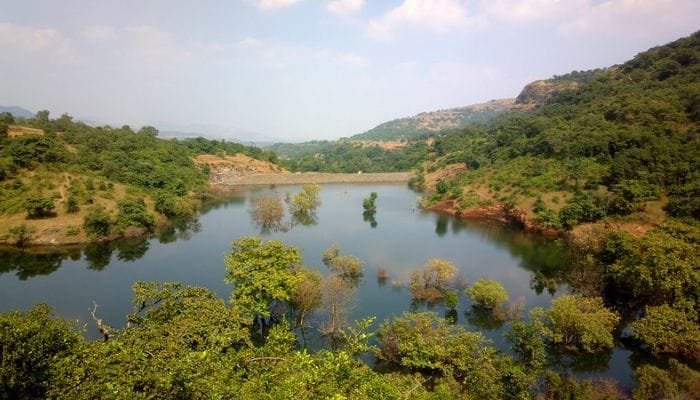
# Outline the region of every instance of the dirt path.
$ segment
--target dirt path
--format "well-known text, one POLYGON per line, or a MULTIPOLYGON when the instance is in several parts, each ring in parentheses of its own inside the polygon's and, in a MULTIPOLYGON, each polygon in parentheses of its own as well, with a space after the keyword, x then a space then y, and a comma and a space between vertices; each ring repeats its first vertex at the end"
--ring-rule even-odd
POLYGON ((401 172, 397 173, 364 173, 360 174, 328 173, 313 173, 259 174, 235 176, 229 176, 215 183, 221 185, 231 186, 238 185, 267 185, 274 184, 278 185, 293 184, 316 183, 375 183, 398 182, 408 182, 413 175, 413 172, 401 172))

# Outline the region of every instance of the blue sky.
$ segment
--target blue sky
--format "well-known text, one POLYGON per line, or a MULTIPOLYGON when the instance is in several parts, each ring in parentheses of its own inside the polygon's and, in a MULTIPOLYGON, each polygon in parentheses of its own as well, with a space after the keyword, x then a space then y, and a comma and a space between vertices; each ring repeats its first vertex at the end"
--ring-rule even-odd
POLYGON ((286 140, 333 138, 360 133, 384 121, 421 112, 516 96, 525 83, 572 71, 607 66, 624 61, 645 49, 688 35, 699 28, 700 0, 406 0, 382 1, 354 0, 128 1, 3 1, 0 15, 0 105, 20 105, 31 110, 48 109, 56 116, 64 112, 100 123, 140 125, 153 124, 162 128, 206 133, 229 138, 253 138, 254 134, 286 140))

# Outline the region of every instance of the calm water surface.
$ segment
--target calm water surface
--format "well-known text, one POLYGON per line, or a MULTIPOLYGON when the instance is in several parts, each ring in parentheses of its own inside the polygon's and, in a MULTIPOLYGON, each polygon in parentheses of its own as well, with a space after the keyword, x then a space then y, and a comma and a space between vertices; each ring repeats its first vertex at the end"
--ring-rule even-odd
MULTIPOLYGON (((531 284, 532 274, 539 272, 549 275, 568 267, 566 247, 555 241, 548 241, 493 223, 463 221, 441 214, 420 211, 415 206, 419 195, 402 184, 368 185, 323 185, 321 189, 321 206, 317 209, 315 222, 308 225, 296 224, 289 229, 263 233, 266 239, 280 239, 303 250, 304 263, 325 273, 326 269, 321 260, 321 253, 334 242, 341 244, 341 253, 359 257, 365 263, 365 272, 352 313, 352 319, 375 315, 378 322, 412 309, 410 293, 406 287, 410 271, 420 267, 431 258, 451 260, 470 283, 481 277, 500 281, 508 290, 511 300, 522 298, 528 308, 548 305, 553 298, 568 290, 560 285, 555 291, 542 290, 531 284), (376 225, 363 218, 361 204, 371 191, 378 192, 376 225), (391 277, 383 284, 376 279, 378 267, 385 267, 391 277)), ((207 205, 196 223, 185 224, 151 238, 75 249, 52 250, 47 253, 21 253, 14 251, 0 251, 0 312, 15 309, 26 310, 41 302, 55 306, 58 315, 87 324, 89 337, 99 337, 88 311, 95 300, 100 306, 98 314, 112 326, 124 326, 126 314, 131 311, 131 285, 138 280, 178 281, 189 285, 206 286, 227 300, 232 287, 224 283, 224 255, 230 248, 230 242, 242 236, 261 234, 260 227, 249 217, 250 198, 266 193, 293 194, 301 189, 297 186, 283 186, 275 188, 237 188, 226 200, 207 205)), ((632 384, 630 364, 635 362, 631 352, 619 346, 613 351, 592 357, 560 357, 560 367, 584 376, 611 376, 627 386, 632 384)), ((507 328, 472 312, 468 299, 461 298, 456 321, 482 331, 497 347, 506 349, 502 334, 507 328)), ((437 306, 434 310, 443 316, 446 310, 437 306)))

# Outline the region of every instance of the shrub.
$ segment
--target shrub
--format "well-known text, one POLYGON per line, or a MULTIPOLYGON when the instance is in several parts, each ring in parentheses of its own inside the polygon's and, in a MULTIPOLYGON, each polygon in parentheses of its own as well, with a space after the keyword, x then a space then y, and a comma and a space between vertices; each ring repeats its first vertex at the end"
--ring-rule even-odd
POLYGON ((471 287, 465 290, 465 294, 477 305, 490 310, 496 310, 501 308, 503 302, 508 301, 508 294, 504 287, 497 281, 484 279, 478 279, 471 287))
MULTIPOLYGON (((457 271, 456 267, 451 262, 440 259, 430 259, 424 266, 422 270, 411 272, 411 282, 410 286, 412 297, 417 300, 425 301, 432 304, 443 300, 447 300, 446 296, 449 282, 454 276, 457 271)), ((455 299, 452 297, 448 300, 456 303, 455 299)))
POLYGON ((363 273, 363 267, 362 263, 358 258, 351 255, 340 255, 340 249, 338 244, 336 243, 324 251, 322 258, 325 265, 334 273, 343 278, 351 278, 355 279, 361 277, 363 273))
POLYGON ((601 298, 586 297, 579 295, 565 295, 552 301, 550 309, 534 308, 531 312, 533 319, 537 320, 543 335, 553 344, 563 346, 567 349, 592 353, 613 347, 613 330, 620 318, 615 312, 609 310, 604 306, 601 298))
POLYGON ((376 211, 376 208, 375 201, 378 196, 376 192, 371 192, 370 196, 369 197, 364 199, 363 202, 363 207, 366 213, 367 212, 372 212, 376 211))
POLYGON ((103 206, 99 205, 90 208, 84 218, 83 228, 88 235, 94 237, 104 237, 109 234, 113 224, 114 223, 111 216, 107 212, 103 206))
POLYGON ((118 204, 118 211, 116 220, 117 224, 123 227, 134 226, 139 226, 147 228, 153 227, 155 223, 153 215, 148 212, 143 199, 137 200, 127 200, 123 201, 118 204))
POLYGON ((65 203, 65 209, 67 213, 75 213, 79 211, 79 209, 78 200, 73 196, 69 196, 65 203))
POLYGON ((10 235, 13 239, 14 244, 18 247, 23 248, 30 242, 32 237, 35 232, 35 228, 32 226, 27 226, 25 223, 20 225, 11 227, 9 230, 10 235))
POLYGON ((52 211, 55 207, 52 200, 37 195, 28 197, 25 201, 25 208, 30 218, 42 218, 50 215, 52 211))
POLYGON ((633 334, 647 345, 655 353, 673 353, 683 355, 700 360, 700 326, 696 321, 692 320, 683 312, 674 309, 668 305, 659 306, 646 308, 644 317, 632 324, 633 334))

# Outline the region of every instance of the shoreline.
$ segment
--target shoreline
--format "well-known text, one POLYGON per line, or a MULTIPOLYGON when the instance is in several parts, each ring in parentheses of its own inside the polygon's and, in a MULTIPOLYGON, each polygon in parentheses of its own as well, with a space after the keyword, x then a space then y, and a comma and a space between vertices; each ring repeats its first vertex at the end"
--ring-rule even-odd
POLYGON ((222 186, 240 186, 263 185, 289 185, 313 183, 315 184, 338 183, 408 183, 415 173, 411 172, 376 173, 280 173, 248 175, 232 176, 223 178, 217 181, 210 181, 211 185, 222 186))

